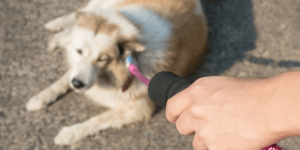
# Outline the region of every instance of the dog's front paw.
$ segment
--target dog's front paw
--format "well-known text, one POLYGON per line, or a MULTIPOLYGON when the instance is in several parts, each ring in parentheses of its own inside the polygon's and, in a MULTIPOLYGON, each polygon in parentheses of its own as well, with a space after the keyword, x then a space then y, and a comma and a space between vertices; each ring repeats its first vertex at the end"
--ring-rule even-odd
POLYGON ((43 99, 40 98, 42 97, 36 96, 33 97, 28 101, 26 105, 26 109, 29 111, 37 111, 42 109, 46 107, 47 105, 43 99))
POLYGON ((76 126, 73 126, 69 127, 63 127, 62 129, 56 137, 55 136, 54 143, 57 145, 69 145, 77 142, 85 137, 84 135, 81 135, 79 130, 75 128, 77 127, 76 126))
POLYGON ((51 88, 49 89, 49 88, 42 91, 38 94, 33 97, 28 101, 26 105, 26 109, 29 111, 37 111, 43 109, 48 106, 49 103, 54 102, 57 98, 57 94, 54 93, 56 92, 53 92, 51 88))

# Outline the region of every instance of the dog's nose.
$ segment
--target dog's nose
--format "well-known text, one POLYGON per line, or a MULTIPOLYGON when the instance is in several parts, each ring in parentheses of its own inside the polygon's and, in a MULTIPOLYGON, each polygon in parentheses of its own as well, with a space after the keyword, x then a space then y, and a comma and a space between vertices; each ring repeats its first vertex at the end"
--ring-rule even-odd
POLYGON ((80 88, 84 87, 84 83, 83 82, 79 80, 74 78, 72 81, 72 83, 74 86, 74 87, 79 89, 80 88))

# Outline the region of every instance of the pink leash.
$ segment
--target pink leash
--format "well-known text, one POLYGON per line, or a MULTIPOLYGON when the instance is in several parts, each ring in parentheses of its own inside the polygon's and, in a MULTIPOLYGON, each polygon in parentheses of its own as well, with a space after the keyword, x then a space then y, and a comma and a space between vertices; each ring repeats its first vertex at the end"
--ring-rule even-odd
POLYGON ((261 150, 287 150, 282 148, 278 146, 277 145, 277 144, 274 144, 270 146, 263 149, 261 150))
MULTIPOLYGON (((133 75, 147 86, 149 85, 150 80, 140 73, 140 72, 137 66, 136 66, 132 64, 130 64, 129 67, 130 73, 133 75)), ((263 149, 261 150, 286 150, 280 147, 276 145, 278 144, 274 144, 270 146, 263 149)))
POLYGON ((136 66, 132 64, 130 64, 129 67, 129 69, 132 75, 133 75, 142 82, 146 85, 148 86, 150 81, 150 80, 140 73, 140 72, 137 66, 136 66))

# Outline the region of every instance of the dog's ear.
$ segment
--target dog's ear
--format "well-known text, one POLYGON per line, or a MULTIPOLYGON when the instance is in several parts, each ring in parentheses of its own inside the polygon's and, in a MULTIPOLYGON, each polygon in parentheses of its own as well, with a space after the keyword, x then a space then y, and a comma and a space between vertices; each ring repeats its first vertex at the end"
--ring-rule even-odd
POLYGON ((45 24, 45 29, 51 32, 59 32, 64 30, 68 28, 71 28, 75 23, 75 13, 71 13, 71 14, 57 18, 53 20, 52 20, 45 24))
POLYGON ((60 32, 53 35, 50 39, 48 43, 47 51, 50 52, 54 52, 54 51, 59 49, 67 45, 71 40, 70 33, 70 29, 65 29, 67 30, 64 30, 60 32))
POLYGON ((127 42, 119 43, 118 45, 120 53, 121 56, 126 58, 129 55, 136 52, 141 52, 145 51, 146 47, 145 49, 145 46, 140 43, 136 41, 129 41, 131 42, 127 42))
POLYGON ((88 13, 83 11, 78 11, 78 10, 74 12, 74 17, 75 15, 76 20, 81 20, 85 18, 89 15, 88 13))
POLYGON ((129 50, 133 52, 141 52, 145 51, 145 46, 136 41, 130 41, 132 42, 128 42, 124 43, 124 47, 129 50))
POLYGON ((76 22, 77 25, 85 28, 90 29, 94 31, 96 33, 100 23, 96 16, 97 15, 92 14, 91 12, 81 11, 75 11, 74 14, 75 14, 76 22))
POLYGON ((66 45, 70 40, 70 34, 72 27, 76 23, 75 14, 73 11, 71 14, 54 19, 45 24, 45 29, 49 31, 54 33, 54 34, 50 39, 48 43, 48 47, 47 48, 48 52, 52 52, 66 45))

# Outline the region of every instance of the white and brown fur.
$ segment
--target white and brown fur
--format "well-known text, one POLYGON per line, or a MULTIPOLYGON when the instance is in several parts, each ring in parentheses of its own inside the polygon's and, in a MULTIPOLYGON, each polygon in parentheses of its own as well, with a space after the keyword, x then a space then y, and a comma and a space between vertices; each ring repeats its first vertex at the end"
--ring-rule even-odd
POLYGON ((76 92, 83 93, 94 101, 111 109, 103 113, 93 117, 84 122, 63 128, 55 138, 54 141, 56 145, 70 145, 90 135, 96 134, 98 131, 113 127, 117 128, 130 123, 149 119, 154 111, 155 106, 148 96, 147 87, 135 78, 127 91, 122 92, 122 87, 125 81, 130 74, 125 63, 125 59, 130 53, 134 58, 142 73, 150 79, 156 72, 167 70, 175 73, 180 76, 187 76, 205 50, 207 31, 205 17, 199 0, 91 0, 87 6, 76 11, 68 15, 52 20, 45 25, 46 29, 55 33, 49 43, 48 50, 52 51, 60 47, 66 49, 68 55, 69 69, 62 78, 29 100, 26 105, 27 111, 36 111, 47 107, 49 103, 56 101, 59 96, 66 93, 70 88, 76 92), (84 84, 83 88, 75 88, 71 81, 76 78, 84 84))

